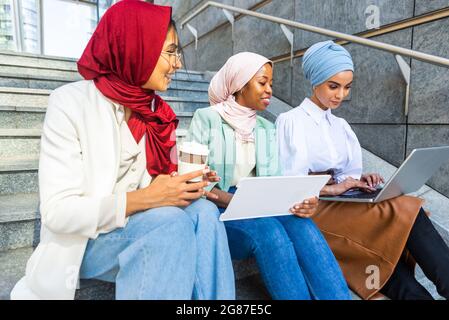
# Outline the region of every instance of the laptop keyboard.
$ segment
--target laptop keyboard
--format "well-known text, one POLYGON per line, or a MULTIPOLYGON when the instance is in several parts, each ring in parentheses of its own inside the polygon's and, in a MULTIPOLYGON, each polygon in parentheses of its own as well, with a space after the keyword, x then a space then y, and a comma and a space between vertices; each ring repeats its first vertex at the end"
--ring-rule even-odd
POLYGON ((374 199, 379 194, 382 189, 378 189, 374 192, 370 193, 359 191, 361 192, 347 195, 343 194, 338 196, 339 197, 345 198, 349 198, 368 199, 374 199))

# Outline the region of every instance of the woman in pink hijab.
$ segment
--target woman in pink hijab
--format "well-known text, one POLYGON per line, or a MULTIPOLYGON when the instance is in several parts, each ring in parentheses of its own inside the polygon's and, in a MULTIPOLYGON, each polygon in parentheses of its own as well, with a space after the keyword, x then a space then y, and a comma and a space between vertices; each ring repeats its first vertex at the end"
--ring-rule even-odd
MULTIPOLYGON (((222 178, 218 183, 212 184, 208 189, 219 198, 211 199, 223 212, 229 203, 241 178, 251 176, 269 176, 280 175, 278 168, 278 151, 274 124, 257 115, 257 111, 263 111, 269 106, 272 95, 273 63, 263 56, 248 52, 242 52, 231 57, 210 82, 209 97, 212 107, 200 109, 195 112, 189 131, 188 139, 210 146, 209 165, 222 178)), ((267 289, 273 299, 330 299, 335 300, 350 299, 349 291, 338 264, 321 233, 310 218, 316 211, 318 199, 311 199, 296 205, 290 211, 291 215, 276 217, 229 221, 225 223, 232 259, 238 260, 254 257, 267 289)))

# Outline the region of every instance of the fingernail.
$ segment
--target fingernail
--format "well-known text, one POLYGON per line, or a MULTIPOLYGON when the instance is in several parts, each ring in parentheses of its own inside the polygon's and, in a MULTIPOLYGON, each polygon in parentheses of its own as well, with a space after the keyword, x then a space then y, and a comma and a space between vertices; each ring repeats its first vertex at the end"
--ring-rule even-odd
POLYGON ((295 209, 299 209, 299 206, 295 206, 295 209))
POLYGON ((307 200, 304 201, 305 204, 309 204, 309 201, 307 200))

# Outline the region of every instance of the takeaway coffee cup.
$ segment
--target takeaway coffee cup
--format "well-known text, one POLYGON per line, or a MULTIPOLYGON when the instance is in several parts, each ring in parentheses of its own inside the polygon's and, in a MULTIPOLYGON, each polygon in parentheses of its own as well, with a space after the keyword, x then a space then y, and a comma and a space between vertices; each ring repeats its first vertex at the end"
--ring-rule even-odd
MULTIPOLYGON (((206 169, 205 168, 207 164, 209 151, 208 146, 204 145, 194 142, 184 142, 179 146, 178 169, 178 174, 181 175, 189 173, 194 171, 206 169)), ((189 181, 191 182, 198 182, 202 181, 202 176, 200 176, 189 181)))

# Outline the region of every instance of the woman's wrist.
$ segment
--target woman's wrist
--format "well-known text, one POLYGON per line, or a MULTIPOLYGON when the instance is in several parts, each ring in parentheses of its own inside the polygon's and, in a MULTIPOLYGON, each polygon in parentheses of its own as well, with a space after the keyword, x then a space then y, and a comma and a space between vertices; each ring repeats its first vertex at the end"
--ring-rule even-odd
POLYGON ((326 185, 321 189, 320 194, 320 196, 335 196, 335 185, 326 185))
POLYGON ((218 199, 213 199, 209 198, 209 200, 213 202, 218 206, 222 208, 226 208, 229 204, 231 200, 233 195, 230 193, 223 191, 216 187, 214 187, 210 192, 218 196, 218 199))
POLYGON ((146 189, 138 189, 138 190, 127 192, 126 197, 127 201, 126 206, 126 215, 127 217, 132 215, 138 212, 143 211, 150 209, 154 207, 154 203, 151 200, 151 196, 150 198, 147 194, 146 189))

